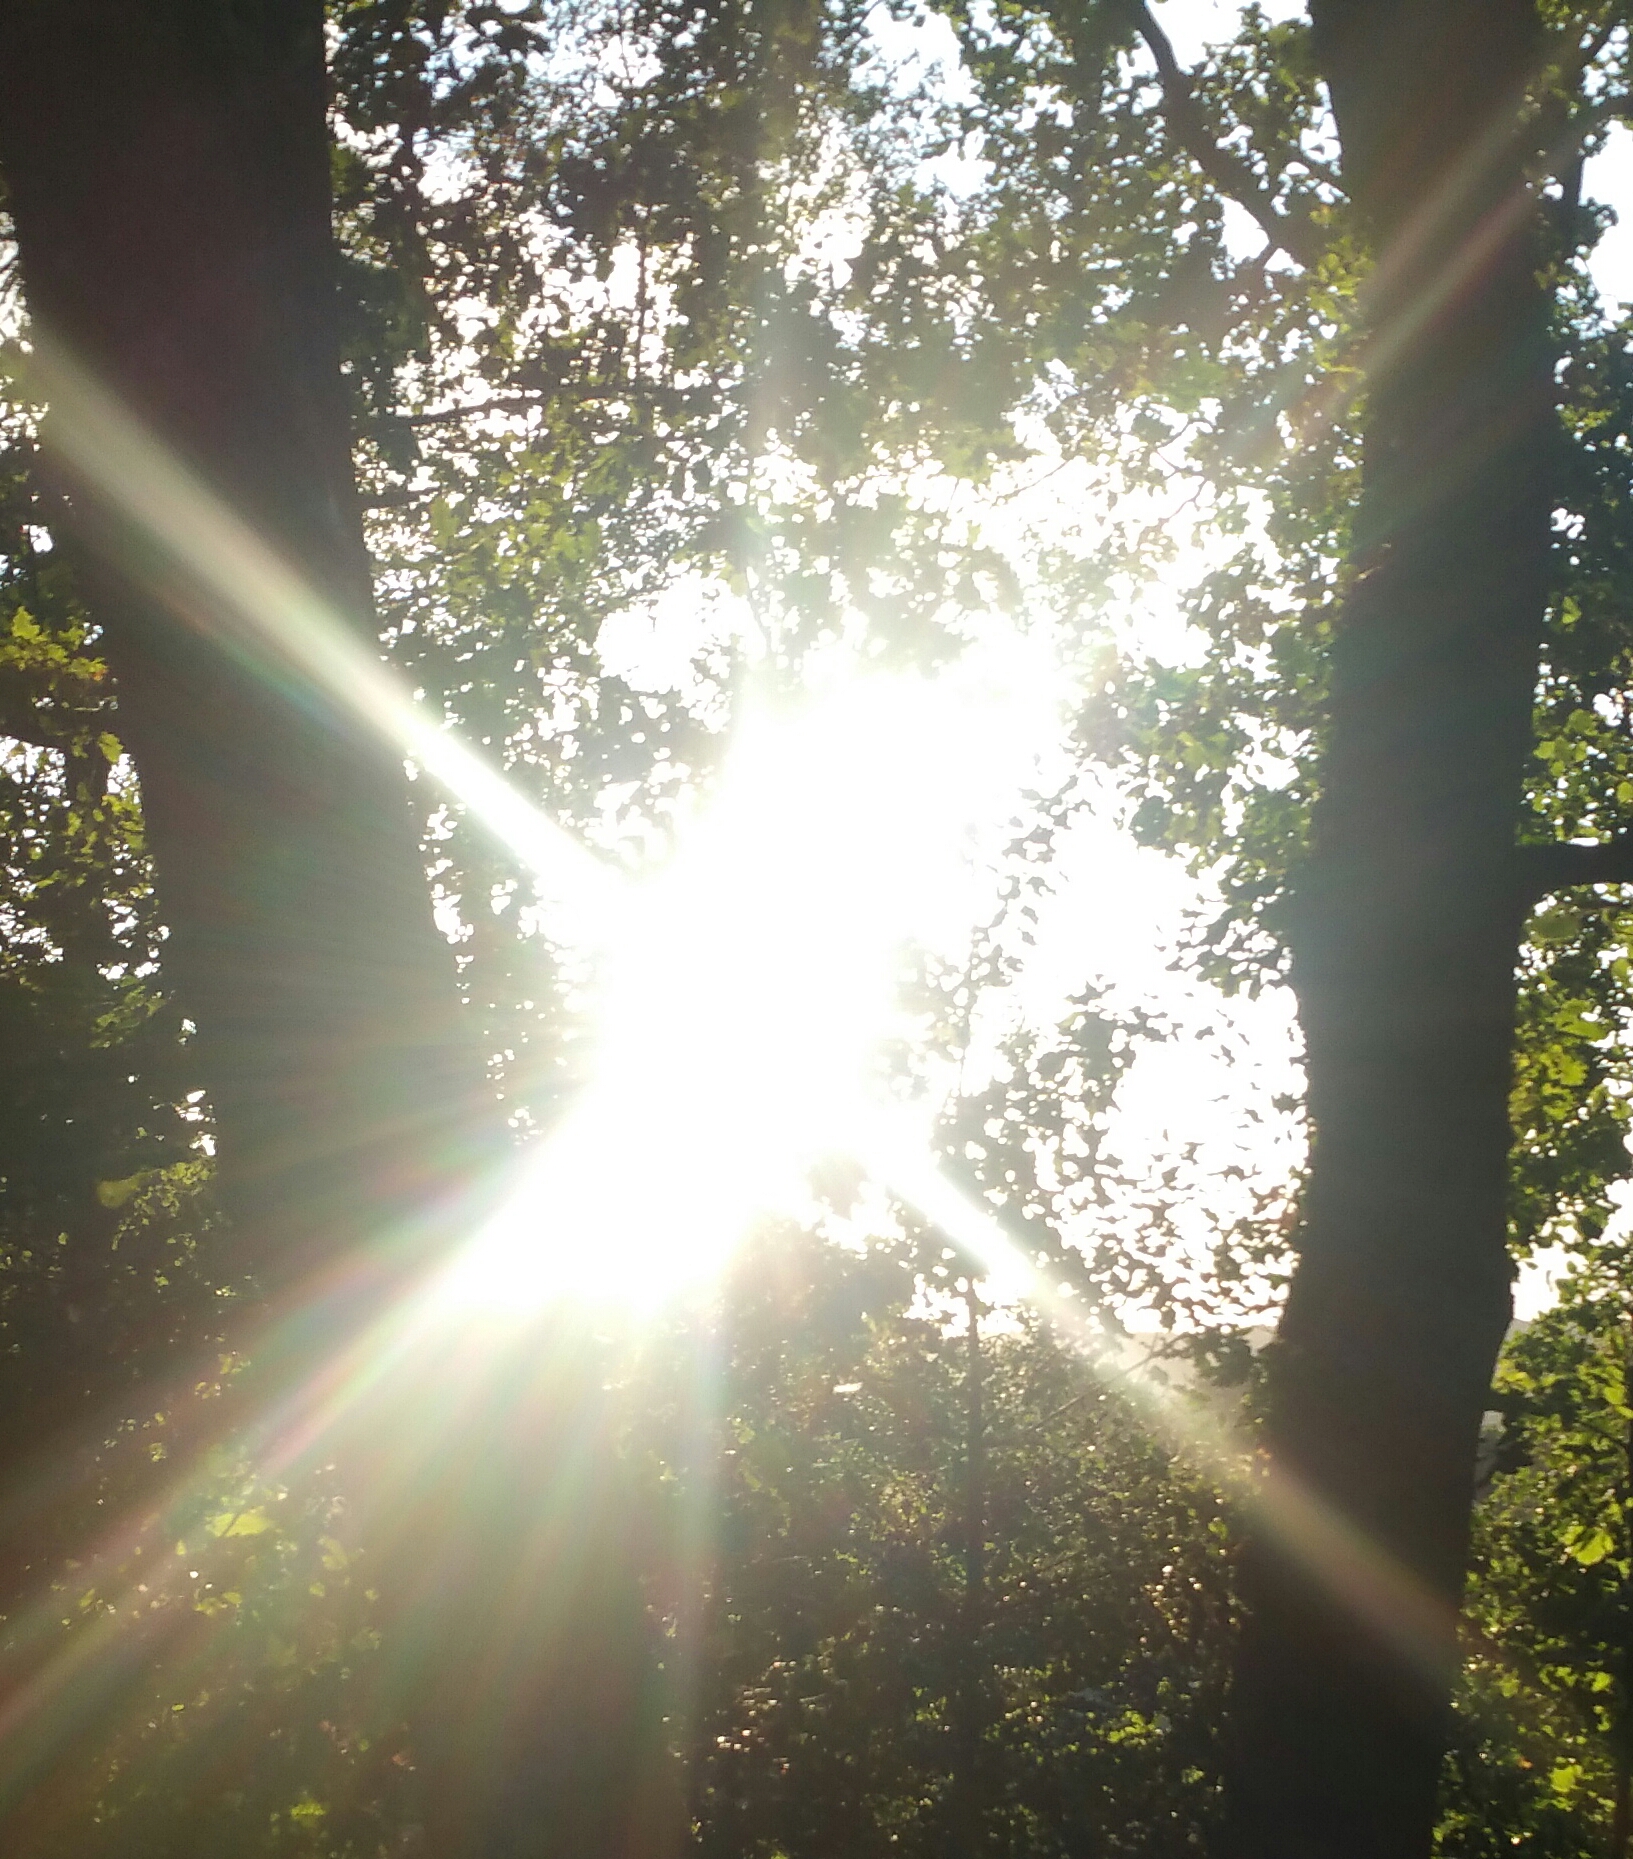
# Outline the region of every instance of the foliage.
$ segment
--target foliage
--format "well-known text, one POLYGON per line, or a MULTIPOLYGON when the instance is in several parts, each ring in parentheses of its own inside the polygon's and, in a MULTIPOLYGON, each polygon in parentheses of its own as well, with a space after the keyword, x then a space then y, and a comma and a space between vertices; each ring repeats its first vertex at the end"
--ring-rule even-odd
POLYGON ((1475 1856, 1515 1845, 1540 1853, 1593 1851, 1604 1843, 1618 1786, 1629 1774, 1628 1616, 1630 1451, 1632 1415, 1627 1399, 1629 1328, 1625 1249, 1605 1247, 1567 1282, 1560 1303, 1511 1339, 1492 1397, 1501 1428, 1487 1440, 1489 1488, 1479 1508, 1462 1717, 1448 1772, 1448 1799, 1439 1850, 1475 1856))
POLYGON ((1005 1851, 1181 1853, 1196 1850, 1213 1788, 1229 1597, 1227 1524, 1213 1489, 1173 1462, 1079 1353, 1034 1323, 1000 1327, 981 1339, 981 1588, 970 1591, 970 1350, 964 1327, 921 1298, 907 1252, 886 1247, 855 1254, 793 1231, 768 1235, 735 1273, 718 1332, 695 1332, 664 1364, 673 1390, 637 1431, 675 1468, 671 1499, 698 1554, 696 1615, 674 1606, 675 1655, 697 1679, 688 1721, 695 1848, 702 1854, 1005 1851), (960 1775, 959 1711, 973 1687, 981 1720, 975 1778, 960 1775))
MULTIPOLYGON (((934 665, 1004 607, 1059 625, 1086 680, 1070 766, 998 923, 967 968, 922 974, 920 1077, 969 1049, 1064 825, 1100 768, 1116 770, 1136 834, 1211 873, 1223 902, 1192 952, 1202 973, 1251 990, 1281 974, 1279 900, 1303 850, 1320 738, 1330 614, 1358 475, 1354 332, 1367 263, 1336 182, 1306 29, 1254 10, 1193 80, 1202 115, 1307 263, 1253 235, 1179 134, 1128 7, 1084 0, 945 7, 964 61, 956 84, 891 71, 868 11, 850 0, 642 0, 592 7, 349 0, 333 8, 336 179, 359 448, 385 647, 422 696, 536 800, 637 861, 661 855, 676 812, 710 779, 736 706, 842 644, 867 661, 934 665), (1100 517, 1001 550, 965 493, 1012 491, 1031 469, 1070 471, 1100 517), (1176 652, 1113 651, 1126 610, 1175 568, 1188 521, 1210 537, 1176 652)), ((679 1320, 620 1381, 621 1435, 699 1853, 1197 1851, 1213 1801, 1230 1589, 1223 1505, 1044 1327, 989 1321, 981 1336, 984 1562, 979 1617, 970 1615, 968 1340, 948 1323, 969 1262, 909 1221, 860 1253, 825 1241, 817 1222, 770 1237, 743 1262, 717 1319, 679 1320)), ((8 413, 0 462, 0 1041, 0 1389, 29 1448, 78 1432, 85 1474, 4 1576, 13 1642, 24 1578, 48 1566, 52 1648, 69 1663, 119 1616, 142 1651, 40 1848, 88 1854, 375 1854, 413 1837, 415 1758, 391 1672, 408 1628, 339 1472, 305 1466, 281 1481, 223 1456, 167 1510, 162 1576, 117 1542, 76 1570, 65 1551, 185 1448, 194 1413, 232 1385, 212 1349, 239 1285, 209 1199, 207 1146, 107 680, 52 530, 24 413, 8 413), (177 1362, 209 1368, 156 1416, 119 1402, 177 1362)), ((1626 1436, 1621 1269, 1598 1247, 1626 1161, 1629 925, 1615 894, 1548 901, 1528 931, 1515 1096, 1514 1240, 1521 1249, 1561 1237, 1595 1261, 1561 1307, 1515 1341, 1502 1375, 1503 1454, 1482 1512, 1470 1659, 1440 1849, 1580 1852, 1601 1838, 1623 1724, 1626 1436)), ((1136 1044, 1163 1031, 1086 990, 1059 1029, 1013 1030, 942 1121, 949 1164, 1098 1317, 1140 1304, 1187 1332, 1273 1287, 1286 1211, 1277 1189, 1200 1271, 1172 1243, 1183 1182, 1125 1183, 1106 1141, 1111 1101, 1136 1044), (1086 1255, 1062 1239, 1115 1200, 1123 1216, 1086 1255)), ((1609 837, 1633 827, 1627 727, 1629 331, 1606 320, 1581 271, 1600 219, 1558 187, 1563 492, 1527 837, 1609 837)), ((523 1126, 547 1123, 579 1065, 572 969, 528 905, 526 875, 432 796, 422 801, 429 863, 498 1079, 523 1126)), ((1627 40, 1605 8, 1553 10, 1554 50, 1598 44, 1584 95, 1621 97, 1627 40)))

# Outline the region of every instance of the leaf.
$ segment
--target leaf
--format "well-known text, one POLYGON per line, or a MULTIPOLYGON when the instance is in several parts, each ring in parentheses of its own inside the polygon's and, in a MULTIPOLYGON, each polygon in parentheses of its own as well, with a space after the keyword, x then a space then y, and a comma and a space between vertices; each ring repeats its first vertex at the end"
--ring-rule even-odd
POLYGON ((272 1529, 275 1524, 262 1508, 252 1510, 223 1512, 210 1519, 207 1527, 212 1535, 218 1538, 256 1535, 272 1529))
POLYGON ((96 1198, 101 1206, 110 1210, 120 1208, 130 1201, 146 1180, 151 1171, 139 1171, 131 1176, 117 1180, 98 1181, 96 1189, 96 1198))
POLYGON ((1575 1561, 1586 1567, 1597 1565, 1613 1552, 1615 1544, 1609 1532, 1598 1525, 1582 1532, 1568 1547, 1568 1552, 1575 1561))

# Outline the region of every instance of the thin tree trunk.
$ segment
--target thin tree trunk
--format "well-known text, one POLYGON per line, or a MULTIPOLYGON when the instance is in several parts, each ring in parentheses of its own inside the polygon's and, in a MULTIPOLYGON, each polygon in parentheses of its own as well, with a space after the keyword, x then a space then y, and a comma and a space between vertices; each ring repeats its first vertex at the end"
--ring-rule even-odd
MULTIPOLYGON (((1633 1624, 1626 1617, 1627 1596, 1624 1589, 1622 1635, 1616 1673, 1616 1690, 1612 1709, 1613 1813, 1608 1848, 1610 1859, 1627 1859, 1633 1836, 1633 1624)), ((1621 1553, 1633 1560, 1633 1418, 1624 1431, 1622 1467, 1618 1482, 1623 1525, 1621 1553)), ((1623 1402, 1633 1393, 1633 1334, 1629 1335, 1624 1350, 1623 1402)))
POLYGON ((983 1754, 987 1691, 984 1652, 986 1617, 985 1375, 979 1326, 980 1302, 975 1278, 966 1281, 965 1486, 963 1497, 964 1577, 955 1725, 956 1747, 953 1797, 955 1813, 954 1850, 972 1859, 986 1849, 986 1799, 983 1754))
POLYGON ((1524 180, 1519 110, 1539 39, 1531 0, 1314 0, 1315 43, 1340 128, 1345 179, 1376 250, 1362 499, 1334 652, 1330 724, 1313 845, 1291 912, 1296 982, 1306 1043, 1313 1147, 1297 1267, 1274 1351, 1267 1445, 1279 1475, 1331 1510, 1349 1541, 1380 1555, 1428 1601, 1409 1645, 1375 1625, 1380 1590, 1338 1592, 1300 1544, 1261 1533, 1243 1567, 1250 1618, 1238 1654, 1224 1850, 1238 1859, 1413 1859, 1429 1849, 1455 1656, 1478 1427, 1511 1307, 1505 1212, 1515 962, 1523 909, 1513 853, 1547 588, 1553 439, 1546 290, 1524 180))

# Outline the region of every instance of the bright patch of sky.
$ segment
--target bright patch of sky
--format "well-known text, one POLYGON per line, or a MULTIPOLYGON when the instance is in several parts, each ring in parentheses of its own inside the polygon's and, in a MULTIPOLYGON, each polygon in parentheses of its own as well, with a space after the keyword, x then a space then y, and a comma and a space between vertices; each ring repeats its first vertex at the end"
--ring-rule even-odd
POLYGON ((1633 305, 1633 131, 1620 122, 1611 127, 1604 149, 1584 166, 1583 195, 1616 211, 1618 221, 1605 232, 1592 256, 1590 268, 1599 292, 1612 314, 1618 306, 1633 305))
MULTIPOLYGON (((1183 65, 1193 66, 1200 61, 1209 46, 1230 42, 1235 36, 1243 8, 1229 0, 1168 0, 1153 7, 1153 13, 1172 43, 1176 56, 1183 65)), ((1303 4, 1289 4, 1287 0, 1261 0, 1261 9, 1269 20, 1277 22, 1302 16, 1305 10, 1303 4)))

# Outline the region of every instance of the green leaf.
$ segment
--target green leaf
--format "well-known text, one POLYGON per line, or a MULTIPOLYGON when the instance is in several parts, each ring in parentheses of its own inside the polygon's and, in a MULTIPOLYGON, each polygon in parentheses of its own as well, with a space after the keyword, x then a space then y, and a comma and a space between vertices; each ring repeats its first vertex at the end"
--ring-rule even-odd
POLYGON ((1614 1538, 1602 1527, 1596 1526, 1585 1531, 1568 1546, 1568 1552, 1575 1561, 1587 1568, 1603 1561, 1615 1548, 1614 1538))
POLYGON ((101 1206, 112 1211, 127 1204, 147 1179, 150 1171, 140 1171, 131 1176, 117 1180, 98 1181, 96 1189, 96 1198, 101 1206))
POLYGON ((253 1510, 221 1513, 211 1519, 207 1527, 212 1535, 218 1538, 256 1535, 272 1529, 275 1525, 264 1509, 258 1508, 253 1510))

